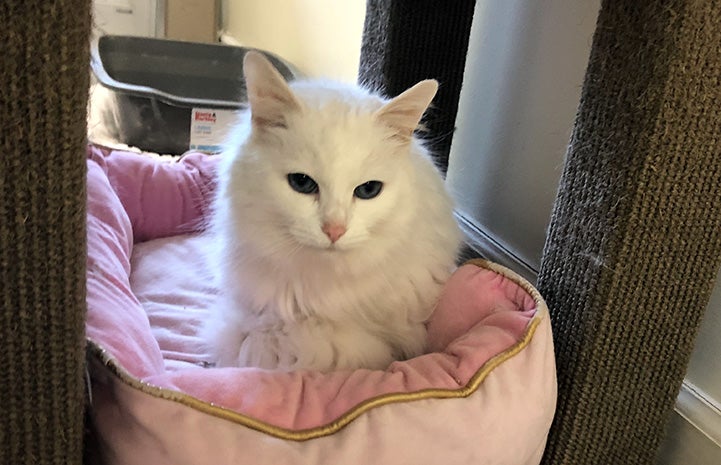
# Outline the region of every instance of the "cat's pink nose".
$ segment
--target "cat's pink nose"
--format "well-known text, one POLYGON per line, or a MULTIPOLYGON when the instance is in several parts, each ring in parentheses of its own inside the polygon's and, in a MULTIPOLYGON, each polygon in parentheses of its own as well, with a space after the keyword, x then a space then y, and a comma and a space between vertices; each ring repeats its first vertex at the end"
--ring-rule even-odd
POLYGON ((336 223, 324 223, 321 229, 326 235, 330 239, 331 243, 335 243, 340 237, 344 235, 346 231, 346 227, 344 225, 336 223))

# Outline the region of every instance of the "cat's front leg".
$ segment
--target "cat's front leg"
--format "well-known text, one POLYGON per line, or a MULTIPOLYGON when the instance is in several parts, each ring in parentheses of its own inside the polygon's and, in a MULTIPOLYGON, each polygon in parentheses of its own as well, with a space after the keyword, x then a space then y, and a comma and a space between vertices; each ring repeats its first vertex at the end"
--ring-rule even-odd
POLYGON ((236 321, 225 321, 217 318, 207 321, 202 331, 201 336, 206 343, 210 355, 211 363, 218 367, 231 367, 246 366, 239 363, 239 356, 241 347, 248 335, 248 330, 236 321))
POLYGON ((279 347, 282 342, 282 334, 279 330, 279 325, 261 326, 250 324, 241 318, 231 318, 223 320, 216 320, 209 323, 204 330, 204 338, 208 342, 212 358, 217 367, 255 367, 269 369, 277 369, 281 367, 292 367, 297 360, 279 347))
POLYGON ((279 360, 292 364, 281 364, 280 369, 311 369, 325 372, 335 370, 350 370, 359 368, 384 369, 394 360, 394 351, 385 339, 352 322, 339 323, 315 318, 308 318, 301 321, 285 325, 278 337, 278 348, 279 360))
POLYGON ((255 328, 247 333, 241 343, 238 351, 235 366, 249 366, 267 369, 291 370, 303 367, 298 367, 298 358, 296 355, 296 348, 292 345, 290 345, 285 334, 279 326, 269 328, 255 328))

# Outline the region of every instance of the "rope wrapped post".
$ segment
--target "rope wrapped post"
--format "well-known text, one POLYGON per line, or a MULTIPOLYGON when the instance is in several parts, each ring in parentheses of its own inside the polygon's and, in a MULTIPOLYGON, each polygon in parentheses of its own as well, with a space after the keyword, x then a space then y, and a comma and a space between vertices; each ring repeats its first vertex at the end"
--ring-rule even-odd
POLYGON ((433 78, 441 83, 429 115, 424 121, 429 145, 440 167, 445 171, 454 130, 471 26, 476 0, 457 0, 441 3, 430 0, 367 0, 358 81, 391 96, 396 96, 420 80, 433 78))
POLYGON ((0 82, 0 367, 0 464, 58 464, 81 463, 83 455, 85 266, 86 258, 85 215, 85 114, 89 80, 88 43, 90 28, 90 0, 6 0, 0 3, 0 82))
POLYGON ((581 100, 545 247, 538 285, 552 312, 560 397, 543 464, 652 464, 683 378, 697 329, 707 304, 721 257, 721 22, 721 1, 676 0, 665 2, 640 2, 633 0, 606 0, 602 3, 581 100))

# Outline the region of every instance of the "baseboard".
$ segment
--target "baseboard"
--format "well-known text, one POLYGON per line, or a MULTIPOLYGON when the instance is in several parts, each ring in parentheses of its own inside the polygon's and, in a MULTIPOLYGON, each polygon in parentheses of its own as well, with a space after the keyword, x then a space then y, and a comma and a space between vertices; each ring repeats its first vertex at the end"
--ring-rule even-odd
POLYGON ((703 391, 688 381, 684 381, 677 399, 675 410, 690 424, 710 440, 721 449, 721 406, 712 399, 703 391))
POLYGON ((519 274, 530 282, 534 284, 536 283, 538 271, 504 246, 476 225, 472 220, 465 216, 462 212, 456 211, 455 215, 459 225, 466 237, 466 243, 467 247, 480 256, 489 260, 507 267, 519 274))

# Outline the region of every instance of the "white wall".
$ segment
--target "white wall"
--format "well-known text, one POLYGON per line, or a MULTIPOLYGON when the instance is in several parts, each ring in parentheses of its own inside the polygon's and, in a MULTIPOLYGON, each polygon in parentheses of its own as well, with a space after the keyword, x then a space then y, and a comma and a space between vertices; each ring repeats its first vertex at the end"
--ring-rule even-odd
POLYGON ((99 35, 108 34, 143 36, 156 36, 159 29, 162 29, 161 21, 157 21, 158 0, 93 0, 93 20, 94 32, 99 35))
POLYGON ((311 77, 324 77, 350 82, 356 82, 366 2, 362 0, 225 0, 222 5, 222 20, 224 32, 243 45, 260 48, 277 54, 294 65, 304 74, 311 77))

